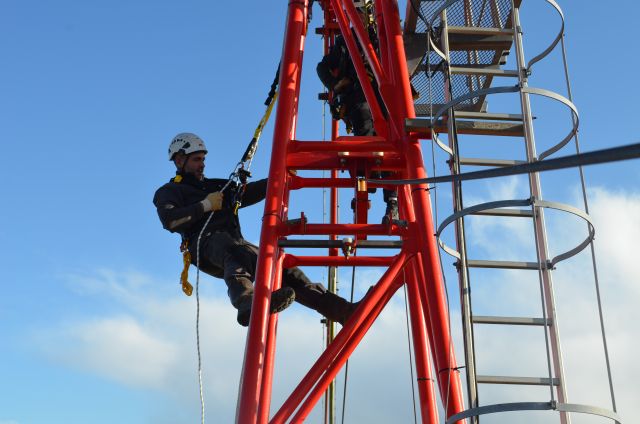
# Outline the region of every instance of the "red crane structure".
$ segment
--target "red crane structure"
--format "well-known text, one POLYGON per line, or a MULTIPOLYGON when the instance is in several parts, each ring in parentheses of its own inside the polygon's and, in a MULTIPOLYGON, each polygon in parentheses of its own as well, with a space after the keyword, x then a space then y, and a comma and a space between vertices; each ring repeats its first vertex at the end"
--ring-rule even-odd
POLYGON ((538 171, 527 171, 525 198, 489 202, 464 207, 460 180, 452 183, 453 213, 435 229, 420 141, 429 138, 447 153, 452 178, 462 176, 462 166, 485 166, 500 169, 545 165, 544 159, 563 149, 573 139, 578 150, 578 114, 573 102, 565 63, 568 97, 528 85, 533 65, 561 45, 564 59, 564 15, 555 0, 546 1, 558 14, 561 23, 558 35, 544 52, 525 62, 519 13, 521 0, 438 0, 408 1, 404 32, 396 0, 375 0, 373 12, 378 41, 375 48, 352 0, 317 0, 324 12, 324 25, 317 31, 323 35, 326 54, 339 32, 343 37, 373 117, 376 136, 338 136, 338 122, 333 120, 331 141, 298 140, 296 136, 302 68, 310 9, 310 0, 289 0, 279 78, 279 89, 267 191, 261 234, 253 303, 235 420, 240 424, 303 422, 398 289, 406 286, 422 424, 438 423, 438 396, 448 424, 478 424, 482 414, 516 411, 554 411, 562 424, 571 424, 571 413, 588 413, 618 422, 601 309, 599 313, 613 410, 568 402, 566 389, 552 274, 557 265, 591 245, 595 274, 594 231, 587 211, 543 199, 538 171), (268 314, 271 292, 279 288, 283 268, 296 266, 335 267, 383 267, 387 269, 339 332, 279 408, 270 407, 278 316, 268 314), (474 328, 479 325, 507 328, 532 328, 545 343, 543 376, 483 375, 477 373, 474 328), (529 296, 538 303, 534 317, 473 314, 471 301, 470 268, 512 270, 520 281, 532 280, 519 275, 538 275, 540 296, 529 296), (465 218, 470 215, 530 220, 535 260, 469 259, 475 253, 465 237, 465 218), (571 130, 560 142, 537 154, 530 100, 531 95, 547 98, 567 106, 571 113, 571 130), (456 259, 460 293, 466 388, 462 384, 450 332, 449 311, 437 244, 456 259), (554 257, 548 252, 544 209, 558 210, 586 220, 586 239, 575 248, 554 257), (471 158, 460 155, 458 134, 517 139, 522 159, 471 158), (331 193, 330 223, 312 223, 303 215, 296 219, 287 215, 291 191, 326 187, 331 193), (368 224, 369 188, 392 188, 391 177, 370 180, 372 172, 382 172, 403 183, 397 187, 400 219, 390 219, 381 224, 368 224), (544 401, 480 405, 477 386, 484 384, 548 388, 544 401), (437 74, 441 86, 436 103, 414 102, 411 85, 437 74), (518 96, 518 113, 488 113, 486 97, 506 93, 518 96), (354 223, 338 223, 337 189, 354 190, 354 223), (287 247, 324 248, 325 256, 302 256, 284 252, 287 247), (440 238, 443 228, 454 223, 455 248, 447 247, 440 238), (329 170, 328 177, 308 178, 290 171, 329 170), (515 70, 502 69, 513 45, 515 70), (387 256, 366 256, 368 248, 384 248, 387 256), (491 87, 493 80, 517 80, 516 84, 491 87), (433 71, 431 55, 439 56, 440 64, 433 71), (413 68, 426 70, 410 76, 407 58, 413 68), (448 146, 436 136, 447 134, 448 146), (372 241, 368 236, 385 236, 372 241), (418 16, 422 30, 416 30, 418 16))
MULTIPOLYGON (((358 208, 353 224, 336 223, 335 194, 331 224, 306 223, 306 219, 288 220, 287 207, 290 191, 316 187, 339 188, 354 187, 357 203, 366 205, 368 193, 363 177, 374 171, 394 171, 397 178, 426 178, 419 141, 416 134, 405 131, 405 120, 415 116, 397 3, 389 0, 376 1, 376 14, 379 42, 379 55, 374 49, 352 1, 334 0, 321 2, 325 13, 325 31, 340 30, 346 42, 373 116, 376 136, 338 136, 335 124, 333 142, 296 140, 296 125, 309 2, 305 0, 290 0, 282 57, 269 180, 260 243, 253 308, 248 334, 236 421, 243 423, 268 423, 277 317, 268 314, 271 291, 278 288, 282 267, 303 266, 384 266, 387 270, 332 342, 273 417, 271 422, 302 421, 312 409, 392 296, 404 284, 403 269, 406 275, 423 423, 437 423, 437 410, 432 368, 442 371, 437 374, 448 417, 463 410, 461 385, 449 332, 449 325, 427 185, 402 186, 398 196, 401 220, 387 224, 367 224, 367 207, 358 208), (337 244, 326 239, 330 252, 325 256, 295 256, 283 252, 288 237, 295 235, 322 235, 326 236, 355 235, 355 242, 343 249, 365 248, 368 235, 398 236, 401 240, 399 254, 387 257, 339 255, 337 244), (384 105, 379 104, 356 43, 354 32, 373 72, 384 105), (304 178, 291 175, 288 170, 332 170, 330 178, 304 178), (337 178, 337 170, 349 170, 350 178, 337 178), (435 364, 430 364, 430 352, 435 364)), ((384 187, 384 181, 380 181, 375 187, 384 187)))

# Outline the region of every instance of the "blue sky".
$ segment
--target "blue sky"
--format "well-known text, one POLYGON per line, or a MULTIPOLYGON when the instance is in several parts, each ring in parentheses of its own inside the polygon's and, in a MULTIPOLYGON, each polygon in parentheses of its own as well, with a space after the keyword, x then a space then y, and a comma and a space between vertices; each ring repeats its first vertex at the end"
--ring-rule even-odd
MULTIPOLYGON (((191 130, 204 138, 209 147, 207 176, 227 176, 251 138, 279 60, 287 2, 61 1, 56 2, 4 0, 0 20, 0 125, 6 174, 0 190, 5 205, 0 212, 2 251, 0 310, 0 424, 114 423, 184 423, 199 420, 194 331, 195 301, 182 295, 177 284, 181 263, 177 237, 161 229, 151 201, 154 190, 173 174, 165 149, 175 133, 191 130)), ((638 142, 635 28, 638 4, 624 0, 609 8, 585 2, 561 2, 566 18, 567 46, 575 102, 581 114, 580 138, 584 151, 638 142)), ((628 424, 640 420, 633 401, 638 399, 637 328, 640 271, 634 244, 640 238, 640 174, 637 161, 587 168, 586 173, 598 225, 597 246, 601 261, 603 291, 620 412, 628 424)), ((406 340, 402 301, 396 298, 351 364, 350 422, 409 422, 406 340), (388 380, 387 388, 368 381, 373 366, 388 380), (367 413, 371 403, 389 405, 367 413)), ((221 281, 202 276, 203 359, 208 422, 231 422, 246 330, 237 326, 221 281)), ((318 317, 296 306, 281 319, 277 386, 273 398, 282 399, 320 351, 322 342, 318 317)), ((306 52, 299 139, 322 139, 322 105, 315 97, 322 90, 314 72, 321 53, 319 39, 311 30, 306 52)), ((530 58, 544 39, 539 24, 556 32, 557 17, 540 1, 526 0, 522 11, 530 58)), ((582 362, 598 340, 567 313, 567 354, 579 358, 569 371, 579 376, 592 365, 582 362)), ((573 312, 593 309, 592 299, 576 281, 587 266, 582 258, 558 272, 573 312)), ((575 172, 545 176, 543 190, 574 204, 577 198, 575 172)), ((482 201, 504 193, 518 195, 518 179, 508 179, 495 184, 481 183, 471 197, 482 201)), ((266 176, 271 142, 271 125, 266 128, 253 168, 255 176, 266 176)), ((258 206, 243 211, 244 237, 257 241, 262 207, 258 206)), ((321 213, 321 192, 314 197, 293 196, 292 212, 321 213)), ((539 64, 543 87, 563 87, 557 54, 554 71, 539 64)), ((376 271, 359 273, 356 298, 363 293, 376 271)), ((576 226, 560 223, 555 228, 560 245, 576 226)), ((505 228, 477 225, 477 234, 501 233, 505 228)), ((380 215, 383 207, 375 202, 372 216, 380 215)), ((591 401, 608 406, 602 395, 591 401)), ((589 398, 576 384, 577 397, 589 398)), ((424 143, 426 163, 430 147, 424 143)), ((504 292, 504 303, 514 301, 504 292)), ((548 128, 541 130, 543 144, 548 128)))

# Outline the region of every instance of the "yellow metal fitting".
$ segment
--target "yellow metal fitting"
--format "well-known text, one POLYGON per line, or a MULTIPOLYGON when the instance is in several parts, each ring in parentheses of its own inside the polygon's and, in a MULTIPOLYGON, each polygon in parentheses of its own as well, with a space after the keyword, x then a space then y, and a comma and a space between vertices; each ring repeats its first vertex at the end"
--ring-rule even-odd
POLYGON ((357 191, 361 192, 366 191, 367 191, 367 182, 363 177, 359 177, 357 183, 357 191))

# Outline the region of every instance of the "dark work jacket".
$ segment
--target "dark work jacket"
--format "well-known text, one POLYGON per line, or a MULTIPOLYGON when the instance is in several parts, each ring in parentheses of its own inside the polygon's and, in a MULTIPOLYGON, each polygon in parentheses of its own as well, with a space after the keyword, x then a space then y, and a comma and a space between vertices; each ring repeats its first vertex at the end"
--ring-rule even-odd
MULTIPOLYGON (((205 213, 201 201, 210 193, 220 191, 227 181, 226 179, 213 179, 205 178, 201 181, 196 179, 192 174, 184 174, 181 182, 175 182, 173 179, 158 189, 154 195, 153 202, 157 209, 158 214, 164 228, 171 232, 177 232, 195 244, 199 234, 208 217, 210 212, 205 213)), ((238 216, 233 211, 233 204, 234 196, 237 186, 233 183, 225 189, 224 194, 222 209, 214 212, 209 224, 203 234, 219 231, 227 232, 233 237, 238 238, 242 237, 238 216)), ((257 181, 247 184, 245 192, 242 198, 242 207, 253 205, 266 197, 267 179, 257 181)))
MULTIPOLYGON (((317 66, 316 71, 321 81, 326 88, 333 91, 336 84, 342 79, 347 77, 353 81, 352 85, 345 87, 343 93, 334 93, 345 95, 351 103, 360 103, 366 101, 363 91, 345 41, 341 35, 335 36, 335 43, 317 66)), ((369 25, 368 32, 369 38, 372 42, 374 50, 378 50, 377 36, 373 28, 369 25)), ((374 78, 366 60, 364 60, 366 70, 373 85, 375 90, 377 90, 377 84, 374 78)), ((352 33, 356 41, 361 57, 364 59, 362 48, 356 35, 352 28, 352 33)))
POLYGON ((350 104, 365 102, 366 100, 346 44, 342 36, 336 36, 334 45, 317 66, 316 71, 321 81, 326 88, 333 91, 336 84, 342 79, 346 77, 352 80, 352 84, 347 86, 339 93, 334 94, 343 96, 343 100, 350 104))

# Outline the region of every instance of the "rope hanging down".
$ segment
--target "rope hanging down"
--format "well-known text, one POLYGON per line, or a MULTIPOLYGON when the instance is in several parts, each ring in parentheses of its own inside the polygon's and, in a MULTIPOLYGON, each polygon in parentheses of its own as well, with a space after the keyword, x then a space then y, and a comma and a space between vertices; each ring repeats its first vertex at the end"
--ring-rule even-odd
MULTIPOLYGON (((265 103, 267 108, 254 133, 253 137, 241 159, 236 165, 227 182, 220 191, 223 192, 233 182, 239 183, 234 194, 234 212, 237 213, 242 201, 242 196, 247 183, 247 179, 251 177, 250 170, 252 160, 257 148, 259 139, 263 129, 268 121, 270 115, 277 98, 277 87, 279 79, 280 65, 279 66, 265 103)), ((196 273, 196 338, 198 365, 198 371, 199 389, 201 408, 201 424, 205 424, 205 409, 203 385, 199 327, 200 313, 199 284, 200 269, 198 265, 196 273)), ((184 239, 181 248, 183 255, 183 268, 180 279, 183 292, 190 297, 193 291, 193 287, 188 281, 188 270, 191 263, 191 256, 188 250, 188 241, 184 239)), ((200 265, 200 244, 201 238, 215 211, 211 211, 198 236, 196 244, 196 261, 200 265)))

